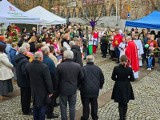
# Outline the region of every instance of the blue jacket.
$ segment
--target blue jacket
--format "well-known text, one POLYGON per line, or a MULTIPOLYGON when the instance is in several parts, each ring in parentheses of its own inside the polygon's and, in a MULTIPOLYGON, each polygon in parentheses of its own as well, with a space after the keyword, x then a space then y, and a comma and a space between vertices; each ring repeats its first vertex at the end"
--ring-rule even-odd
POLYGON ((43 59, 43 63, 47 65, 49 69, 51 77, 54 90, 58 89, 57 88, 57 81, 56 72, 56 68, 54 63, 52 59, 48 58, 50 57, 46 55, 44 55, 43 59))
POLYGON ((11 48, 9 52, 11 62, 14 67, 15 67, 15 59, 17 51, 15 49, 11 48))

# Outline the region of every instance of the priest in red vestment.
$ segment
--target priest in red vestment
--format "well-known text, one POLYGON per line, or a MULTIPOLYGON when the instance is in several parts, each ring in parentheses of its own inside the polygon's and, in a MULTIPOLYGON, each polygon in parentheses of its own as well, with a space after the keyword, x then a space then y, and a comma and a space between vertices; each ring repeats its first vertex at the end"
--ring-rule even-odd
POLYGON ((132 40, 130 36, 128 36, 127 38, 126 36, 127 47, 126 45, 125 53, 128 58, 129 62, 129 64, 132 68, 134 73, 134 77, 137 78, 139 78, 138 72, 139 70, 139 63, 138 52, 137 47, 133 40, 132 40))

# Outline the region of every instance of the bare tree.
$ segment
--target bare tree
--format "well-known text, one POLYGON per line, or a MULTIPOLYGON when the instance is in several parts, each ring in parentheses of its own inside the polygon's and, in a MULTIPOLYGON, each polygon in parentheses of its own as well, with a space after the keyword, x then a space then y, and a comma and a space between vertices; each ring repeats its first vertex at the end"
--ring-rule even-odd
MULTIPOLYGON (((44 1, 45 0, 36 0, 36 5, 42 6, 44 1)), ((33 1, 34 1, 35 0, 33 0, 33 1)))
POLYGON ((93 0, 91 3, 90 1, 90 4, 83 5, 82 8, 83 14, 83 16, 81 12, 81 19, 85 20, 85 21, 91 25, 92 29, 93 31, 95 26, 97 22, 97 21, 101 20, 99 19, 101 18, 105 15, 104 14, 106 11, 103 4, 99 4, 94 2, 93 0))
POLYGON ((48 8, 50 12, 51 10, 51 9, 53 6, 56 0, 48 0, 48 8))

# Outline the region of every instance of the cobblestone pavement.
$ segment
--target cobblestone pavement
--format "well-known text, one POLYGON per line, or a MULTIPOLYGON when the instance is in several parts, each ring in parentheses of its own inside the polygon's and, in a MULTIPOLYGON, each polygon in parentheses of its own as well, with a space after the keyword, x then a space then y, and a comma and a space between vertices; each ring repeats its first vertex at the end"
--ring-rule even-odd
MULTIPOLYGON (((160 73, 155 70, 154 70, 146 76, 136 82, 133 82, 132 84, 135 94, 135 99, 134 101, 130 101, 127 116, 127 120, 160 120, 160 93, 159 95, 160 87, 160 78, 159 74, 160 73)), ((33 120, 32 116, 28 116, 22 115, 20 103, 20 96, 18 96, 0 103, 0 120, 33 120)), ((103 95, 113 88, 114 81, 111 80, 111 74, 114 66, 116 65, 115 62, 111 61, 107 58, 101 58, 101 54, 99 53, 95 56, 96 58, 96 63, 102 70, 105 76, 105 81, 104 88, 101 90, 100 95, 103 95)), ((109 101, 108 103, 101 107, 100 107, 98 111, 100 120, 117 120, 119 119, 118 110, 118 105, 112 101, 109 101)), ((76 106, 76 110, 78 110, 82 107, 79 92, 78 93, 77 102, 76 106)), ((56 109, 55 107, 55 113, 59 114, 60 116, 59 108, 58 106, 56 109)), ((17 89, 18 89, 16 85, 13 86, 17 89)), ((60 120, 60 117, 57 119, 53 119, 56 120, 60 120)), ((141 72, 144 72, 143 68, 141 72)))
MULTIPOLYGON (((160 91, 160 79, 159 72, 155 71, 154 71, 149 74, 149 75, 144 77, 144 78, 139 81, 132 83, 135 95, 135 99, 134 101, 130 101, 127 115, 127 120, 160 120, 160 91)), ((112 101, 111 101, 101 108, 99 108, 99 114, 100 120, 105 120, 103 119, 112 120, 118 120, 119 117, 118 112, 118 104, 117 104, 112 101)))

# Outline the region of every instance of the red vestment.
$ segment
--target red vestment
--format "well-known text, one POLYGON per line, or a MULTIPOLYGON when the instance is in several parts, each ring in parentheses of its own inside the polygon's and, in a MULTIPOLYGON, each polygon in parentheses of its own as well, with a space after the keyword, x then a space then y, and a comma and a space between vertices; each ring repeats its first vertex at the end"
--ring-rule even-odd
POLYGON ((98 32, 94 32, 93 34, 93 38, 97 38, 97 40, 99 35, 98 32))
POLYGON ((98 32, 94 32, 93 35, 93 39, 94 37, 93 42, 93 53, 96 53, 96 51, 98 44, 97 46, 99 34, 98 32))
POLYGON ((127 47, 126 45, 125 54, 128 58, 129 62, 129 63, 131 66, 134 72, 135 72, 139 71, 139 67, 138 52, 137 47, 135 43, 133 42, 135 41, 129 41, 127 47))

